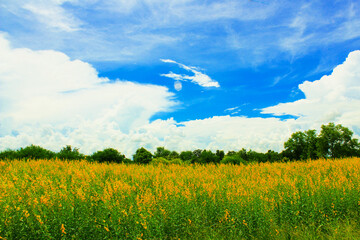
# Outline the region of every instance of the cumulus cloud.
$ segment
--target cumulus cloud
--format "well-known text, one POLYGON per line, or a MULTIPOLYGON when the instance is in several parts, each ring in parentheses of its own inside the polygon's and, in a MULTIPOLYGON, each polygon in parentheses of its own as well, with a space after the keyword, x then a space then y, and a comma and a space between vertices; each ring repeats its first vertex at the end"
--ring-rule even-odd
POLYGON ((320 124, 318 123, 334 122, 343 123, 354 128, 360 127, 360 97, 360 51, 353 51, 348 56, 344 63, 337 66, 330 75, 324 76, 319 80, 312 82, 306 81, 299 85, 299 89, 305 94, 305 98, 294 102, 286 103, 282 103, 275 106, 264 108, 261 113, 273 114, 277 116, 287 115, 291 115, 299 117, 298 121, 310 122, 320 124))
POLYGON ((0 135, 5 137, 0 141, 1 148, 12 147, 33 143, 46 143, 53 137, 60 141, 56 144, 66 143, 66 140, 75 139, 74 135, 79 135, 85 142, 92 139, 86 136, 94 134, 98 142, 106 142, 107 137, 104 133, 110 128, 116 130, 113 134, 121 136, 133 128, 147 124, 151 116, 158 112, 169 111, 177 104, 173 99, 173 94, 164 87, 152 85, 136 84, 131 82, 118 80, 112 81, 106 78, 99 78, 97 72, 90 64, 77 60, 72 60, 64 54, 56 51, 33 51, 29 49, 13 49, 4 37, 0 35, 0 135), (46 138, 50 134, 51 138, 46 138))
POLYGON ((167 59, 161 59, 162 62, 175 64, 184 69, 194 74, 195 75, 191 76, 183 74, 178 74, 171 72, 167 74, 161 74, 161 76, 171 78, 177 81, 190 81, 194 83, 203 87, 216 87, 216 88, 220 87, 219 83, 216 81, 212 79, 207 75, 199 71, 200 70, 196 67, 187 66, 183 64, 177 62, 173 60, 167 59))
MULTIPOLYGON (((281 120, 277 117, 265 118, 256 118, 225 116, 216 116, 205 119, 178 122, 173 119, 149 121, 154 114, 163 111, 170 111, 178 104, 174 99, 174 95, 165 87, 132 83, 127 81, 111 81, 106 78, 99 78, 96 70, 88 63, 77 60, 72 60, 65 54, 54 51, 40 51, 12 48, 6 39, 0 35, 0 149, 23 147, 30 144, 37 144, 56 151, 68 144, 79 148, 85 154, 108 147, 116 148, 129 157, 141 146, 153 151, 158 146, 164 146, 172 150, 213 149, 236 150, 244 147, 260 151, 271 149, 278 151, 282 150, 284 141, 295 131, 312 128, 319 129, 320 125, 332 121, 349 126, 354 130, 360 129, 360 101, 359 97, 360 71, 358 67, 360 63, 360 52, 356 51, 351 53, 344 63, 335 68, 332 74, 313 82, 305 82, 298 87, 305 93, 305 98, 294 102, 281 104, 263 109, 263 113, 278 115, 291 114, 299 117, 295 119, 281 120)), ((239 107, 226 109, 228 113, 239 110, 239 107)), ((188 67, 196 72, 194 67, 188 67)))

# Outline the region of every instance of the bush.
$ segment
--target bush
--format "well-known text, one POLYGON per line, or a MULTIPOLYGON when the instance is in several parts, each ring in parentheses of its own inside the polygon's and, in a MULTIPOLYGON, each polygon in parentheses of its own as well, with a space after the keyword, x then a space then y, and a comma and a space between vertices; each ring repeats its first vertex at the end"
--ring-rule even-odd
POLYGON ((163 164, 163 165, 176 164, 180 165, 184 163, 183 162, 181 159, 177 158, 172 159, 168 160, 168 159, 161 157, 157 157, 159 158, 153 158, 151 162, 152 165, 156 165, 163 164))
POLYGON ((93 154, 90 158, 91 158, 91 160, 101 163, 103 162, 114 163, 119 163, 123 162, 126 158, 125 159, 125 155, 123 155, 118 151, 115 149, 111 148, 107 148, 102 151, 98 151, 93 154))
POLYGON ((170 164, 170 161, 163 157, 158 157, 153 159, 152 158, 151 164, 156 165, 162 164, 166 165, 170 164))
POLYGON ((19 155, 17 151, 8 149, 6 150, 5 150, 1 152, 0 153, 0 160, 6 160, 4 159, 11 160, 18 159, 19 157, 19 155))
POLYGON ((168 162, 171 164, 176 164, 180 165, 184 163, 183 162, 180 158, 175 158, 173 159, 172 159, 168 162))
POLYGON ((21 149, 17 150, 18 156, 19 158, 34 159, 52 159, 56 157, 56 153, 49 150, 43 148, 39 146, 32 145, 24 148, 19 148, 21 149))
POLYGON ((142 147, 143 148, 138 149, 134 155, 133 154, 133 159, 135 163, 144 164, 150 163, 152 160, 152 155, 149 151, 142 147))
POLYGON ((228 156, 228 155, 223 158, 220 163, 227 164, 232 164, 236 165, 243 164, 247 164, 247 162, 238 155, 236 154, 232 155, 228 156))

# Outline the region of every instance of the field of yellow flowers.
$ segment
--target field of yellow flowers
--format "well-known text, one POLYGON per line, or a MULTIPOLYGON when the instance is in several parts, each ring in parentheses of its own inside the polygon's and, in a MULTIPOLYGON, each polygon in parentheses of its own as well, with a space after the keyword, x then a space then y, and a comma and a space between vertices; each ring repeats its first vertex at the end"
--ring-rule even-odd
POLYGON ((83 161, 38 160, 0 161, 0 239, 200 239, 345 239, 360 235, 360 185, 360 157, 335 160, 320 160, 303 162, 269 163, 236 166, 228 165, 168 165, 102 164, 83 161))

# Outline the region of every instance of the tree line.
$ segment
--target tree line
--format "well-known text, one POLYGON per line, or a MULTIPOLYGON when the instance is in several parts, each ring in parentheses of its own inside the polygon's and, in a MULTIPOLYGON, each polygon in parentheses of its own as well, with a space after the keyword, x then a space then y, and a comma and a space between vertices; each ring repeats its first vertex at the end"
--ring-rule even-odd
POLYGON ((75 160, 87 159, 88 161, 113 163, 162 164, 201 163, 202 164, 211 163, 238 164, 269 162, 289 161, 324 158, 336 158, 356 156, 360 156, 360 144, 357 139, 353 138, 353 132, 346 127, 332 123, 321 126, 321 130, 318 135, 315 130, 300 131, 293 133, 289 139, 284 144, 284 150, 280 153, 270 150, 264 153, 243 149, 236 151, 229 151, 225 154, 224 150, 218 150, 214 151, 197 149, 192 151, 186 151, 178 152, 169 150, 164 147, 158 147, 154 153, 153 153, 142 147, 137 150, 131 160, 114 148, 109 148, 87 155, 80 153, 78 148, 74 148, 69 145, 62 148, 59 152, 55 152, 33 145, 15 150, 10 149, 0 152, 0 159, 6 160, 19 159, 48 159, 75 160))

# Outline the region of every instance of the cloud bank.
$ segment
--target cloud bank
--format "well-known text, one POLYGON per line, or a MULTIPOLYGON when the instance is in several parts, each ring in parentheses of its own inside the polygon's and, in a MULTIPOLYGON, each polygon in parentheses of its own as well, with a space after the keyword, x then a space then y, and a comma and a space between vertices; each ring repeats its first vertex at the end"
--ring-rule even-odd
MULTIPOLYGON (((294 102, 284 103, 262 109, 263 113, 278 115, 295 115, 297 119, 281 120, 275 117, 267 118, 254 118, 230 116, 215 116, 211 118, 179 122, 173 119, 149 121, 151 117, 160 112, 173 110, 178 104, 175 99, 175 95, 163 86, 136 84, 128 81, 112 80, 98 77, 97 71, 88 63, 77 60, 72 60, 65 54, 55 51, 35 51, 28 49, 12 48, 8 40, 0 35, 0 149, 23 147, 30 144, 36 144, 57 151, 63 146, 70 144, 86 154, 107 147, 113 147, 130 157, 141 146, 153 151, 158 145, 179 151, 199 148, 204 149, 213 149, 236 150, 244 147, 260 151, 271 149, 278 151, 282 149, 284 141, 295 131, 312 128, 319 129, 320 125, 332 121, 349 127, 359 134, 360 124, 360 100, 359 96, 360 84, 360 51, 351 52, 345 62, 334 69, 333 73, 313 82, 305 82, 299 85, 300 90, 304 92, 305 98, 294 102)), ((192 73, 198 69, 184 65, 183 68, 189 68, 192 73)), ((166 62, 180 64, 170 60, 163 60, 166 62)), ((237 109, 227 109, 232 111, 237 109)))

